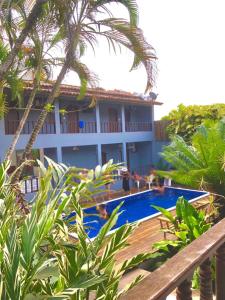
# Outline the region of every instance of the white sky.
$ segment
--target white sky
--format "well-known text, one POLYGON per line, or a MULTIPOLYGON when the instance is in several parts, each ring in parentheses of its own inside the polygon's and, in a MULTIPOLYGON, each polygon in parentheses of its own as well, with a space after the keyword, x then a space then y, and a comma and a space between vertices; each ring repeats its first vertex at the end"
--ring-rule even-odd
MULTIPOLYGON (((139 25, 143 30, 146 38, 155 48, 158 59, 158 73, 156 85, 153 90, 159 94, 158 99, 164 103, 164 105, 156 108, 156 120, 166 114, 180 103, 189 104, 206 104, 220 102, 225 102, 225 19, 224 15, 225 7, 225 0, 137 0, 139 7, 140 20, 139 25)), ((94 56, 90 51, 85 59, 85 61, 93 71, 99 75, 100 81, 99 85, 104 88, 111 89, 119 89, 138 92, 144 92, 146 80, 145 72, 143 68, 132 72, 128 72, 132 62, 132 54, 125 50, 120 54, 109 53, 106 44, 101 43, 94 56)), ((77 83, 72 74, 66 77, 66 82, 73 83, 77 83)), ((117 16, 123 16, 123 10, 116 6, 115 11, 117 16)))

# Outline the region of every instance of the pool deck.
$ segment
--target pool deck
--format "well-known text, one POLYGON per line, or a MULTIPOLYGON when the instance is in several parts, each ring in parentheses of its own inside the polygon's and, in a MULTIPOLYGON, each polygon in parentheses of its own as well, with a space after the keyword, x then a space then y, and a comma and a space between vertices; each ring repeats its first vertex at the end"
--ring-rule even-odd
POLYGON ((154 243, 163 240, 163 234, 160 230, 160 224, 157 216, 153 218, 148 220, 141 223, 140 224, 139 226, 135 231, 130 237, 128 240, 129 244, 129 246, 122 250, 117 256, 117 260, 118 264, 122 263, 125 260, 129 259, 138 254, 146 252, 151 252, 153 251, 152 246, 154 243))

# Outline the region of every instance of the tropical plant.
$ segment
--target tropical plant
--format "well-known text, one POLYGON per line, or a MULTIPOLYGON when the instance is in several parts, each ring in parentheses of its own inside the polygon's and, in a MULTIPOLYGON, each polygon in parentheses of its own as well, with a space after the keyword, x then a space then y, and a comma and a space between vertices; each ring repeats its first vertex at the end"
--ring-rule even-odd
MULTIPOLYGON (((177 200, 176 207, 176 213, 174 217, 172 213, 165 209, 157 206, 152 206, 156 209, 161 212, 166 219, 172 224, 171 230, 165 230, 176 237, 176 239, 168 240, 164 240, 154 244, 153 247, 159 252, 164 254, 163 258, 169 258, 174 255, 200 236, 205 232, 211 227, 208 216, 201 210, 198 211, 195 207, 182 197, 177 200)), ((199 289, 200 284, 199 269, 196 269, 194 273, 192 281, 192 289, 199 289)))
POLYGON ((161 119, 171 121, 167 127, 167 131, 170 136, 172 136, 176 134, 182 137, 185 141, 190 142, 191 138, 196 131, 197 128, 206 120, 219 120, 224 117, 225 113, 225 104, 221 104, 203 105, 192 105, 186 106, 182 104, 178 105, 177 109, 173 110, 166 116, 161 119))
MULTIPOLYGON (((146 92, 152 87, 153 81, 153 67, 156 58, 153 49, 145 40, 142 32, 137 26, 138 15, 136 1, 126 0, 117 1, 113 0, 100 0, 94 1, 86 0, 72 1, 72 4, 64 17, 65 21, 64 31, 61 30, 59 33, 65 41, 65 57, 63 65, 48 97, 46 101, 46 106, 41 112, 32 132, 23 154, 23 161, 25 161, 31 150, 35 140, 41 129, 48 113, 47 107, 53 104, 55 99, 58 94, 61 82, 68 71, 72 70, 79 76, 81 83, 80 99, 84 96, 88 84, 94 86, 96 83, 96 76, 91 73, 85 64, 81 62, 82 57, 90 45, 94 51, 95 45, 100 37, 104 37, 115 51, 117 46, 123 46, 129 49, 135 54, 132 69, 136 69, 143 62, 147 73, 147 81, 146 92), (129 14, 130 18, 129 22, 123 19, 114 18, 107 4, 112 4, 110 3, 117 2, 126 8, 129 14)), ((20 174, 16 174, 18 179, 20 174)))
MULTIPOLYGON (((155 206, 153 205, 154 208, 161 212, 166 219, 173 225, 171 229, 167 231, 174 235, 178 238, 176 242, 172 241, 170 242, 174 244, 181 248, 185 246, 190 243, 201 235, 209 229, 211 225, 207 220, 207 215, 201 210, 199 211, 195 208, 186 200, 182 196, 177 200, 176 207, 176 211, 175 216, 169 211, 161 207, 155 206)), ((156 248, 159 244, 155 244, 156 248)), ((161 246, 164 243, 160 242, 161 246)), ((169 241, 165 241, 166 244, 169 241)))
POLYGON ((215 205, 218 210, 218 217, 222 219, 225 215, 225 173, 224 169, 225 147, 225 122, 224 120, 217 122, 207 121, 198 128, 191 141, 190 145, 185 142, 180 136, 174 136, 170 145, 166 146, 163 151, 162 156, 166 161, 170 163, 174 170, 167 172, 160 172, 161 175, 169 176, 171 178, 176 182, 189 187, 203 189, 215 194, 215 205))
MULTIPOLYGON (((23 84, 18 75, 18 72, 16 68, 11 70, 7 73, 7 74, 4 79, 4 81, 0 81, 0 118, 2 118, 3 117, 6 112, 7 114, 8 108, 6 98, 6 97, 4 93, 4 89, 6 86, 10 88, 11 92, 11 96, 12 100, 14 100, 18 98, 21 99, 21 93, 23 89, 23 84)), ((9 52, 8 46, 4 44, 0 38, 0 64, 2 64, 7 56, 9 52)))
MULTIPOLYGON (((44 6, 49 0, 40 0, 34 1, 24 0, 20 1, 16 0, 9 1, 5 0, 0 0, 0 15, 3 16, 9 13, 10 18, 8 19, 9 21, 13 19, 13 9, 16 9, 19 5, 23 3, 26 7, 29 14, 24 23, 21 23, 22 27, 19 33, 16 37, 14 42, 10 44, 10 50, 4 60, 0 66, 0 82, 4 81, 10 69, 18 58, 18 53, 19 53, 24 42, 28 36, 33 27, 36 23, 38 21, 39 17, 42 13, 44 6)), ((4 23, 1 19, 1 25, 4 23)), ((1 36, 2 38, 2 31, 1 36)))
MULTIPOLYGON (((166 209, 158 206, 152 206, 161 213, 168 222, 170 224, 169 229, 163 229, 164 232, 171 234, 171 239, 161 241, 157 242, 153 245, 154 252, 150 256, 148 260, 141 264, 141 267, 151 272, 155 270, 167 261, 167 260, 175 255, 182 249, 210 228, 211 224, 207 222, 209 216, 202 211, 197 211, 191 204, 182 197, 177 200, 176 206, 176 210, 175 215, 166 209)), ((193 285, 197 286, 198 273, 195 277, 196 281, 193 281, 193 285)))
POLYGON ((0 166, 0 284, 0 299, 15 299, 19 300, 26 299, 94 299, 117 299, 122 294, 140 281, 142 277, 138 277, 123 290, 119 290, 119 283, 123 274, 147 258, 150 254, 140 254, 116 267, 115 255, 127 245, 127 239, 138 225, 132 224, 126 224, 107 237, 108 233, 116 223, 121 205, 115 209, 107 222, 94 240, 90 240, 86 232, 83 220, 83 212, 79 202, 81 197, 90 196, 92 192, 104 185, 107 180, 105 175, 117 167, 110 162, 102 167, 98 166, 95 170, 90 170, 86 177, 79 181, 74 181, 74 169, 71 173, 65 165, 59 165, 48 159, 49 165, 47 169, 40 163, 42 174, 39 191, 33 200, 28 213, 24 215, 15 199, 16 195, 7 174, 9 164, 5 163, 0 166), (67 222, 63 215, 69 213, 72 208, 76 214, 76 241, 72 242, 70 238, 67 222))
MULTIPOLYGON (((39 89, 39 85, 41 81, 48 80, 52 73, 52 68, 61 65, 61 58, 58 57, 56 49, 60 42, 60 38, 56 34, 58 27, 55 21, 55 12, 50 9, 50 5, 45 5, 45 9, 39 18, 38 24, 35 24, 29 34, 26 40, 27 46, 22 47, 20 56, 21 58, 18 69, 21 77, 23 78, 25 74, 30 74, 30 78, 34 77, 33 82, 33 88, 30 94, 25 108, 13 138, 12 142, 7 151, 5 158, 5 160, 11 160, 16 145, 23 128, 32 108, 35 97, 39 89)), ((21 2, 17 7, 17 23, 15 20, 14 22, 16 29, 19 25, 19 24, 27 19, 27 14, 26 3, 21 2)), ((7 28, 8 36, 13 36, 11 23, 6 23, 9 18, 6 14, 5 16, 6 22, 4 22, 5 27, 7 28)), ((24 101, 18 101, 17 105, 20 106, 21 102, 24 108, 24 101)))

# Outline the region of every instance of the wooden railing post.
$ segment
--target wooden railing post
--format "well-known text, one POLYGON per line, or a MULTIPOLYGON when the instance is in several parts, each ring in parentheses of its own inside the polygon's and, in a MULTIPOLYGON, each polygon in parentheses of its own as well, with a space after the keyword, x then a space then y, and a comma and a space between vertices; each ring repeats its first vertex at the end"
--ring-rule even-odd
POLYGON ((225 243, 217 250, 216 255, 216 299, 219 300, 224 300, 225 298, 225 243))
POLYGON ((211 263, 210 259, 207 259, 200 267, 200 300, 213 300, 212 284, 211 267, 211 263))
POLYGON ((179 300, 192 300, 192 291, 191 289, 192 285, 191 280, 186 280, 184 281, 183 281, 177 289, 176 292, 176 299, 179 300))

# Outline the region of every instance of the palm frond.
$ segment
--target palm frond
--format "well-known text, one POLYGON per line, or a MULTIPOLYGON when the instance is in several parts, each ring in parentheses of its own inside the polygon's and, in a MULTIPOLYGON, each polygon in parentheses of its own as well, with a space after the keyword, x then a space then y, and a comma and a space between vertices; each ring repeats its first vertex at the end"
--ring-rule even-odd
POLYGON ((103 30, 99 32, 96 31, 96 34, 106 37, 108 41, 110 41, 112 45, 119 44, 131 50, 134 54, 134 60, 131 69, 132 70, 136 69, 140 64, 143 64, 146 70, 147 75, 147 79, 146 92, 150 90, 153 85, 155 77, 155 66, 156 56, 153 48, 145 39, 142 30, 135 26, 131 26, 130 23, 126 22, 125 20, 113 18, 101 20, 96 21, 95 25, 98 26, 109 27, 111 30, 103 30))
MULTIPOLYGON (((168 161, 175 170, 170 172, 167 172, 166 175, 171 177, 175 182, 196 188, 203 188, 211 192, 216 193, 221 195, 225 195, 225 186, 224 188, 225 180, 224 162, 225 150, 225 128, 224 123, 208 121, 198 128, 192 139, 191 145, 187 144, 183 139, 176 135, 172 140, 171 144, 165 147, 162 156, 166 161, 168 161)), ((163 176, 163 172, 161 172, 163 176)))
POLYGON ((91 10, 95 10, 103 7, 108 4, 115 3, 121 4, 124 6, 125 6, 129 13, 130 18, 130 22, 131 26, 137 26, 138 20, 138 8, 136 0, 97 0, 90 3, 91 10))
POLYGON ((85 95, 88 84, 89 85, 95 88, 98 81, 97 76, 89 70, 87 66, 76 59, 75 60, 71 62, 71 64, 70 68, 75 72, 78 74, 81 83, 80 92, 80 93, 77 98, 79 100, 81 100, 85 95))

